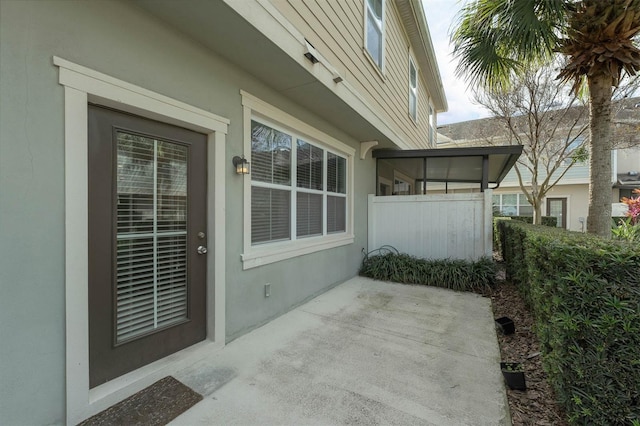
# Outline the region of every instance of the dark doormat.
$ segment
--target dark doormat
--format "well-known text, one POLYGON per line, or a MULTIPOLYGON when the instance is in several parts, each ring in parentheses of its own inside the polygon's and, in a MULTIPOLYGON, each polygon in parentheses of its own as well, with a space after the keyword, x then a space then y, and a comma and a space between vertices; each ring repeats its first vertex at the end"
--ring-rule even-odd
POLYGON ((169 375, 128 398, 97 414, 79 424, 83 426, 129 425, 165 425, 204 398, 201 395, 169 375))

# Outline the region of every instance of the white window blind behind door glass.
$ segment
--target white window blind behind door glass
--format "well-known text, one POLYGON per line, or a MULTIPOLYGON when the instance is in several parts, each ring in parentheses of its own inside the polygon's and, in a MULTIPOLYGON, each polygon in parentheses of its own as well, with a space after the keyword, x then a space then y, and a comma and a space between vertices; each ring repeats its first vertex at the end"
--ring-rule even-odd
POLYGON ((117 243, 116 324, 116 342, 120 343, 128 340, 183 321, 187 319, 187 220, 187 180, 188 148, 178 144, 124 132, 117 132, 117 243))

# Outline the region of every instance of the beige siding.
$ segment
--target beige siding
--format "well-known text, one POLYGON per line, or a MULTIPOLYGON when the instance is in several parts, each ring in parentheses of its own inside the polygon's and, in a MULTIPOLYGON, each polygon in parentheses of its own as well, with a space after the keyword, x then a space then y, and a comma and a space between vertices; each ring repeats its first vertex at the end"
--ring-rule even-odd
POLYGON ((370 59, 364 47, 364 38, 365 0, 270 0, 275 7, 294 25, 327 61, 343 75, 344 79, 364 97, 376 111, 379 117, 389 125, 409 143, 416 148, 428 148, 428 96, 422 72, 418 69, 419 79, 418 86, 418 116, 417 123, 413 121, 408 112, 408 81, 410 45, 402 23, 401 17, 393 0, 385 0, 384 61, 382 74, 370 59))

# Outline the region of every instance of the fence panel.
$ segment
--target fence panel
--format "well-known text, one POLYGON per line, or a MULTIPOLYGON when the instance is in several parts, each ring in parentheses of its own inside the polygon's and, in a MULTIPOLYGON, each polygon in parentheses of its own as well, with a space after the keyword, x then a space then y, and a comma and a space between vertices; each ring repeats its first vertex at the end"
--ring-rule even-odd
POLYGON ((401 252, 423 258, 440 259, 444 258, 475 260, 483 256, 492 256, 492 191, 488 190, 482 193, 392 196, 379 196, 369 195, 368 204, 368 251, 374 250, 384 245, 391 245, 401 252))

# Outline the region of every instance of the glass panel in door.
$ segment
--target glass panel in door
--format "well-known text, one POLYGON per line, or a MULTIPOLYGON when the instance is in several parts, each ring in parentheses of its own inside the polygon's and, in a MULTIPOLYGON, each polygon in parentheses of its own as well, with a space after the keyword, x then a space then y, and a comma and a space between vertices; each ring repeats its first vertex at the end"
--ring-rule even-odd
POLYGON ((188 150, 186 146, 123 132, 117 132, 117 245, 116 344, 131 339, 187 319, 187 257, 186 253, 187 179, 187 160, 188 150))

